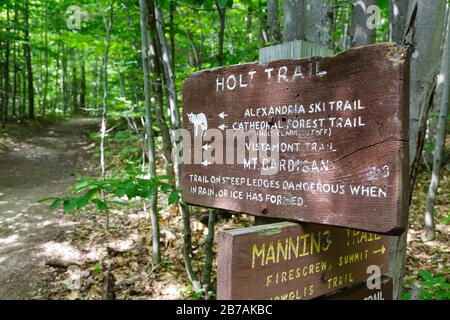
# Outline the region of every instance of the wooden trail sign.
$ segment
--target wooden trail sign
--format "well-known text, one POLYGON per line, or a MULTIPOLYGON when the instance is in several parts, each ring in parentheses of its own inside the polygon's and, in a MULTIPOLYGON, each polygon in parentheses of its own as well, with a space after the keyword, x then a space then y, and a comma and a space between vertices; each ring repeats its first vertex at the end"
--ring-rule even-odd
POLYGON ((192 74, 184 83, 183 92, 184 125, 191 135, 189 152, 182 152, 185 159, 183 181, 183 196, 188 203, 269 217, 353 228, 394 235, 404 230, 407 222, 408 154, 408 54, 406 50, 393 44, 381 44, 349 50, 333 57, 275 61, 267 64, 253 63, 215 69, 192 74), (239 137, 244 137, 243 149, 246 158, 239 163, 235 157, 239 137), (279 157, 261 159, 263 152, 279 157), (236 135, 227 140, 226 133, 236 135))
POLYGON ((318 299, 333 300, 393 300, 393 285, 392 278, 388 277, 384 277, 381 279, 380 288, 378 289, 369 289, 365 283, 363 283, 354 287, 344 291, 331 296, 318 299))
POLYGON ((382 274, 388 271, 388 236, 384 236, 362 231, 311 224, 299 224, 288 222, 275 223, 277 224, 257 226, 223 232, 219 233, 217 294, 219 299, 235 299, 239 300, 254 299, 286 299, 290 300, 311 299, 365 281, 371 274, 367 272, 367 266, 378 265, 382 274))

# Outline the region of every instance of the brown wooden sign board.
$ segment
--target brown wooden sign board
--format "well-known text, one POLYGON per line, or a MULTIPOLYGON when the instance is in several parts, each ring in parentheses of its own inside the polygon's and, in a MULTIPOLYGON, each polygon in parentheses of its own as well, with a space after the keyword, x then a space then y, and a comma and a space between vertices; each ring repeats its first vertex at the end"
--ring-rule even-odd
POLYGON ((311 224, 300 224, 288 222, 282 222, 269 225, 265 225, 233 230, 219 233, 217 294, 219 299, 232 299, 243 300, 252 299, 297 300, 312 299, 345 287, 351 286, 365 281, 371 274, 367 272, 367 268, 372 265, 378 265, 381 273, 387 272, 389 267, 388 236, 380 235, 362 231, 311 224))
POLYGON ((393 285, 392 278, 388 277, 384 277, 381 279, 380 288, 369 289, 366 283, 361 284, 343 291, 331 296, 323 298, 325 300, 393 300, 393 285))
POLYGON ((183 89, 184 126, 191 134, 191 163, 184 163, 183 196, 187 203, 262 216, 353 228, 388 234, 399 234, 407 224, 408 152, 408 51, 393 44, 381 44, 349 50, 333 57, 275 61, 267 64, 253 63, 233 66, 195 73, 185 81, 183 89), (225 140, 226 129, 239 134, 255 131, 257 140, 246 139, 245 150, 248 154, 243 164, 227 163, 226 144, 235 142, 225 140), (250 157, 250 151, 268 151, 279 150, 279 158, 267 163, 250 157), (271 136, 264 138, 266 130, 277 129, 278 144, 271 144, 271 136), (207 129, 216 129, 214 134, 223 131, 224 141, 204 135, 207 129), (276 168, 277 174, 266 175, 271 168, 276 168), (223 146, 223 156, 216 150, 223 146), (200 135, 200 143, 194 142, 200 135))

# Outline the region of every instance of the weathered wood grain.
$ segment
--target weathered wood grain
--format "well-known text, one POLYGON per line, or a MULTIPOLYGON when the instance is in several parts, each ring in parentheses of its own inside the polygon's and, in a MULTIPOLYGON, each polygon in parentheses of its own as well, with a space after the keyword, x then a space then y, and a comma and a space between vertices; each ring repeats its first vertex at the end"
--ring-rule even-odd
POLYGON ((315 298, 342 288, 351 286, 365 281, 372 274, 367 272, 367 266, 378 265, 382 274, 388 270, 388 257, 387 246, 389 237, 361 231, 305 223, 301 224, 286 222, 279 223, 233 230, 219 233, 217 294, 219 299, 275 299, 302 300, 315 298))
MULTIPOLYGON (((195 73, 185 81, 183 89, 183 104, 184 126, 194 136, 196 129, 188 116, 204 114, 208 129, 236 128, 244 122, 280 126, 280 143, 298 147, 280 153, 280 169, 278 173, 270 176, 261 174, 261 163, 245 168, 243 164, 221 164, 217 159, 205 165, 194 163, 184 165, 183 196, 187 202, 202 206, 218 208, 261 216, 347 227, 389 234, 397 234, 405 228, 407 222, 408 132, 407 96, 408 84, 408 51, 391 43, 352 49, 333 57, 275 61, 267 64, 256 63, 239 65, 195 73), (305 107, 305 112, 266 114, 270 107, 295 105, 305 107), (348 101, 362 107, 351 110, 331 110, 332 101, 348 101), (241 185, 233 182, 214 183, 211 178, 223 178, 246 179, 241 185), (297 128, 295 124, 307 126, 315 121, 323 123, 317 130, 297 128), (337 118, 348 119, 350 127, 337 127, 337 118), (297 66, 302 69, 303 75, 292 78, 297 66), (283 76, 278 79, 279 69, 287 71, 287 82, 283 76), (312 150, 313 143, 324 146, 324 150, 312 150), (271 82, 268 81, 268 70, 273 68, 271 82), (322 103, 323 109, 314 109, 315 103, 322 103), (294 190, 282 187, 290 182, 294 190), (217 81, 224 81, 223 85, 217 86, 217 81)), ((202 157, 202 150, 194 150, 194 138, 192 139, 192 156, 202 157)), ((205 139, 200 145, 214 144, 214 139, 205 139)), ((226 158, 224 150, 223 163, 226 158)))

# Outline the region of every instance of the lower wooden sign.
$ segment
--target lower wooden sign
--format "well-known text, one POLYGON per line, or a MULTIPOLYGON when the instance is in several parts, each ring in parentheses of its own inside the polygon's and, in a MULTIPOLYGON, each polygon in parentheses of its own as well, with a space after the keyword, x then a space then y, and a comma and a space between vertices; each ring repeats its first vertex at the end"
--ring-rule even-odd
POLYGON ((393 285, 392 278, 388 277, 382 277, 379 288, 369 289, 365 282, 361 284, 330 296, 323 298, 323 300, 393 300, 393 285))
POLYGON ((389 264, 387 247, 389 237, 362 231, 311 224, 300 224, 288 222, 272 224, 232 230, 219 233, 217 297, 222 300, 233 299, 239 300, 256 299, 292 300, 315 298, 342 288, 364 282, 371 274, 367 272, 368 266, 377 265, 382 273, 387 273, 389 264))

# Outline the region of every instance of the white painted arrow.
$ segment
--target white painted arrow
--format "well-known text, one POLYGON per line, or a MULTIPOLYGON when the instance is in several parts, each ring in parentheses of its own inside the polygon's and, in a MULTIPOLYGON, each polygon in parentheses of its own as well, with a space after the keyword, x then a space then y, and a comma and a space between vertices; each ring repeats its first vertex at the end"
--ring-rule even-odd
POLYGON ((385 248, 383 244, 381 247, 381 249, 373 251, 373 254, 380 253, 383 255, 385 251, 385 248))
POLYGON ((227 114, 223 111, 224 112, 219 113, 219 117, 222 119, 223 119, 229 115, 227 114))
POLYGON ((211 147, 207 144, 202 147, 204 150, 207 150, 211 147))
POLYGON ((218 128, 222 130, 222 131, 226 128, 227 128, 229 127, 224 124, 223 124, 218 127, 218 128))
POLYGON ((203 166, 207 166, 212 163, 207 160, 204 160, 202 163, 203 166))

